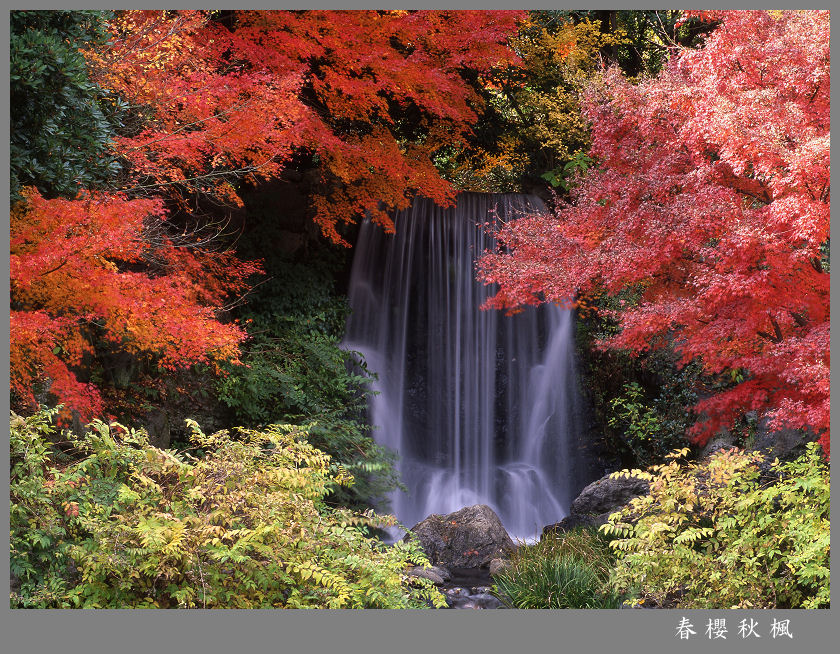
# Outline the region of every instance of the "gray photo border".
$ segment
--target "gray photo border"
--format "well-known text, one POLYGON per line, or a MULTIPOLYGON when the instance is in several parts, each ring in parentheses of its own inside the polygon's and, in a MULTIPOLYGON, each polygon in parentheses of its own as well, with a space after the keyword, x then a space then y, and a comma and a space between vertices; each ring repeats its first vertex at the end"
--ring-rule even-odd
MULTIPOLYGON (((160 611, 102 610, 92 611, 12 610, 6 605, 0 608, 0 651, 12 653, 109 654, 161 652, 220 654, 363 652, 431 653, 436 652, 507 654, 523 652, 593 653, 622 652, 706 654, 728 652, 766 654, 800 652, 815 654, 838 650, 829 644, 840 632, 833 621, 833 609, 808 611, 802 610, 687 610, 445 611, 328 610, 314 611, 184 611, 180 610, 160 611), (711 641, 703 635, 708 619, 727 619, 728 639, 711 641), (741 640, 737 634, 737 624, 744 619, 757 620, 760 639, 741 640), (771 620, 789 619, 793 639, 769 637, 771 620), (689 640, 676 639, 677 624, 685 616, 698 634, 689 640)), ((708 3, 636 3, 607 3, 600 8, 685 8, 708 7, 708 3)), ((513 9, 515 3, 492 0, 461 0, 447 5, 460 9, 513 9)), ((135 8, 120 0, 115 3, 73 2, 71 7, 53 4, 29 7, 18 1, 12 8, 135 8)), ((316 8, 371 9, 373 3, 327 1, 316 8)), ((390 8, 441 8, 437 3, 406 1, 383 3, 390 8)), ((770 9, 792 8, 790 3, 766 3, 758 4, 737 2, 737 8, 770 9)), ((197 2, 173 2, 174 7, 225 8, 232 3, 197 2)), ((2 374, 8 384, 9 351, 2 348, 2 374)), ((8 91, 3 90, 2 116, 7 122, 9 110, 8 91)), ((8 343, 9 321, 7 312, 0 323, 4 340, 8 343)), ((529 8, 554 8, 544 1, 529 3, 529 8)), ((8 178, 3 176, 4 201, 8 203, 8 178)), ((8 144, 2 141, 4 161, 8 163, 8 144)), ((2 429, 3 441, 8 452, 8 429, 2 429)), ((8 493, 8 480, 0 475, 3 492, 8 493)), ((284 2, 285 8, 306 8, 300 4, 284 2)), ((3 276, 4 290, 9 293, 9 276, 3 276)), ((3 43, 8 55, 8 22, 3 43)), ((2 240, 8 245, 8 229, 2 230, 2 240)), ((2 522, 2 533, 8 536, 8 521, 2 522)), ((3 408, 8 409, 8 398, 2 395, 3 408)), ((808 8, 828 8, 824 2, 808 8)), ((278 8, 256 4, 248 8, 278 8)), ((2 561, 4 576, 10 562, 2 561)), ((8 272, 9 260, 4 258, 3 268, 8 272)), ((2 217, 8 228, 8 211, 2 217)))

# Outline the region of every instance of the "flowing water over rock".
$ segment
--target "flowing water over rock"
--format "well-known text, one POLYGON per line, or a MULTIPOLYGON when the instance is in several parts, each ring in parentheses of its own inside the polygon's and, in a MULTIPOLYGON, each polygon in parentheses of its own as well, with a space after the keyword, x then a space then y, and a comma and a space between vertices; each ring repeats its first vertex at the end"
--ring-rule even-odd
POLYGON ((552 305, 532 308, 510 317, 499 311, 483 311, 478 308, 495 291, 475 280, 475 259, 495 243, 482 225, 497 218, 504 221, 543 205, 537 197, 521 195, 463 193, 454 208, 444 209, 423 198, 395 216, 396 235, 389 235, 366 220, 356 245, 349 294, 351 307, 344 347, 363 353, 369 370, 379 375, 369 413, 377 441, 400 453, 400 475, 409 492, 394 493, 391 509, 407 527, 433 513, 446 514, 476 503, 492 506, 513 538, 533 539, 543 526, 566 517, 573 494, 581 484, 574 445, 579 432, 579 411, 574 372, 572 312, 552 305))

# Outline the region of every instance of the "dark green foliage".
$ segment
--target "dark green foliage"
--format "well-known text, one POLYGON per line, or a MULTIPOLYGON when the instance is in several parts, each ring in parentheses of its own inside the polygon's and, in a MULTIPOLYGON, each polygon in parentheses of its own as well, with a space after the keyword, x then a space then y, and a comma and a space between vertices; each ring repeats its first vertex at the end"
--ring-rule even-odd
POLYGON ((601 296, 592 302, 597 311, 586 310, 577 323, 577 346, 581 354, 582 386, 591 403, 596 425, 604 437, 607 447, 629 467, 644 467, 660 462, 667 453, 688 443, 686 433, 698 418, 690 409, 699 401, 699 394, 711 387, 712 381, 702 375, 702 367, 698 361, 681 367, 677 365, 678 357, 671 342, 659 343, 660 347, 636 356, 624 351, 607 350, 597 347, 597 342, 616 334, 617 328, 609 313, 636 301, 637 295, 629 289, 615 296, 601 296))
POLYGON ((611 35, 600 33, 595 23, 574 24, 568 17, 554 20, 540 12, 531 12, 529 20, 522 23, 516 35, 510 39, 510 45, 522 61, 521 65, 505 67, 494 71, 478 87, 485 103, 483 112, 471 136, 468 152, 457 152, 444 147, 435 162, 442 174, 457 186, 471 190, 504 192, 536 190, 547 190, 546 181, 557 191, 568 191, 576 171, 584 171, 589 164, 589 127, 580 112, 579 93, 586 81, 596 74, 599 47, 614 40, 611 35))
POLYGON ((675 357, 671 348, 650 353, 644 359, 631 361, 640 367, 635 370, 631 368, 628 377, 643 380, 647 385, 647 389, 637 381, 627 381, 623 385, 620 393, 608 401, 608 426, 613 429, 612 435, 620 440, 622 445, 632 453, 636 465, 646 466, 662 460, 663 456, 673 449, 684 446, 687 442, 686 432, 694 423, 697 417, 690 409, 698 401, 697 386, 701 368, 696 362, 679 369, 674 363, 675 357))
POLYGON ((512 556, 510 565, 495 576, 493 591, 506 605, 512 608, 560 609, 571 608, 619 608, 624 598, 609 588, 608 583, 613 558, 605 540, 592 529, 577 529, 561 535, 550 536, 531 546, 523 545, 512 556))
POLYGON ((50 423, 57 413, 56 409, 26 418, 12 417, 10 433, 10 533, 11 546, 10 571, 19 584, 17 605, 21 608, 53 606, 66 590, 69 573, 69 525, 48 495, 45 475, 51 449, 49 439, 53 430, 50 423))
POLYGON ((309 425, 310 442, 330 455, 354 476, 356 483, 351 487, 336 488, 331 500, 340 504, 358 507, 375 505, 385 508, 385 494, 399 486, 393 464, 396 455, 375 444, 365 420, 370 378, 351 365, 352 355, 340 347, 348 308, 345 298, 334 293, 334 278, 345 251, 326 247, 304 263, 277 254, 266 262, 272 279, 262 285, 241 315, 252 338, 243 347, 242 365, 230 366, 218 386, 219 399, 232 409, 237 423, 252 426, 281 422, 309 425))
POLYGON ((116 116, 124 108, 119 100, 105 98, 102 90, 90 81, 85 60, 79 49, 88 44, 104 44, 106 38, 103 25, 109 13, 97 11, 12 11, 10 15, 10 182, 13 201, 22 185, 35 185, 47 198, 59 195, 75 196, 80 189, 93 187, 118 173, 121 167, 108 153, 108 144, 117 122, 116 116))

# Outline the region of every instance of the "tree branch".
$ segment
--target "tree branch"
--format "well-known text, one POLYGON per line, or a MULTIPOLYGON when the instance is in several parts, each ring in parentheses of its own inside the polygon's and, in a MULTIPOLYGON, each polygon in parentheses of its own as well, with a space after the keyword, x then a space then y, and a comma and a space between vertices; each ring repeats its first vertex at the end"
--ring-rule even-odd
POLYGON ((783 335, 780 327, 777 321, 772 317, 774 316, 768 314, 768 316, 774 331, 774 334, 772 334, 759 330, 758 329, 757 334, 773 343, 778 344, 783 340, 783 335))
POLYGON ((799 327, 803 327, 807 325, 809 321, 803 314, 797 312, 791 311, 789 313, 799 327))

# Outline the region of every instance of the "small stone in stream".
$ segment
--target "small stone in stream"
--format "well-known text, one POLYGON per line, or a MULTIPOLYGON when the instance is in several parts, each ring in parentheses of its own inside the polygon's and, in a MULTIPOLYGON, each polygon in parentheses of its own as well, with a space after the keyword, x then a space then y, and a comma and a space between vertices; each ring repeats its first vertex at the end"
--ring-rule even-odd
POLYGON ((470 592, 474 595, 479 594, 486 594, 490 593, 491 588, 487 586, 480 586, 476 587, 473 587, 470 592))
POLYGON ((446 567, 440 566, 432 566, 426 569, 433 572, 439 576, 445 581, 449 581, 452 576, 450 572, 446 567))
POLYGON ((466 596, 462 597, 454 597, 450 595, 446 595, 446 599, 449 609, 457 609, 464 608, 465 604, 471 603, 471 598, 466 596))
POLYGON ((431 580, 434 584, 439 585, 444 584, 444 579, 431 568, 424 568, 420 566, 417 566, 408 570, 407 575, 411 576, 423 578, 431 580))
POLYGON ((446 589, 445 592, 448 596, 460 598, 469 596, 469 592, 466 588, 460 587, 453 587, 455 588, 446 589))
POLYGON ((475 603, 477 607, 485 609, 496 609, 501 607, 501 601, 493 595, 487 594, 478 594, 470 597, 470 600, 475 603))

